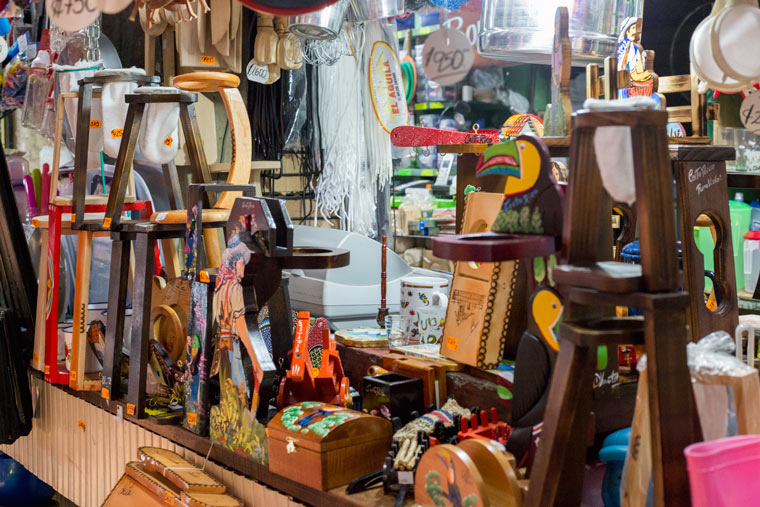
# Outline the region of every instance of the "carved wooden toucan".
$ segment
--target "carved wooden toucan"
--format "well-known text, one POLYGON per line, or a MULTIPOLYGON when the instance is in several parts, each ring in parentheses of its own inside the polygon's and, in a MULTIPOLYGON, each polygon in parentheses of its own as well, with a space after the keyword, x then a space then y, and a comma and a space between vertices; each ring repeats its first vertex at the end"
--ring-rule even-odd
POLYGON ((540 138, 532 135, 521 135, 516 138, 487 148, 476 166, 476 175, 502 174, 507 176, 504 192, 504 201, 502 209, 490 230, 497 232, 550 235, 560 240, 562 231, 562 204, 565 197, 551 177, 551 164, 548 149, 540 138))
POLYGON ((518 462, 530 451, 533 427, 542 421, 549 391, 552 368, 559 345, 553 329, 560 320, 563 307, 559 295, 553 288, 541 287, 533 295, 530 301, 530 306, 528 330, 521 337, 516 356, 514 378, 512 390, 513 394, 511 417, 512 434, 507 442, 507 449, 514 454, 518 462))

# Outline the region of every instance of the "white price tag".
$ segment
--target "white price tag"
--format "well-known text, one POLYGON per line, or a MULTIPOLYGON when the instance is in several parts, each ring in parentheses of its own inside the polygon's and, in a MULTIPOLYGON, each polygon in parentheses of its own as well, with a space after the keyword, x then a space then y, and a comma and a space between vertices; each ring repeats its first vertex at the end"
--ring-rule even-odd
POLYGON ((401 484, 414 484, 414 473, 411 471, 398 471, 398 483, 401 484))
POLYGON ((756 134, 760 134, 760 91, 754 90, 747 94, 742 103, 740 109, 740 118, 744 127, 756 134))
POLYGON ((268 66, 264 66, 258 65, 252 58, 248 64, 246 68, 246 72, 247 78, 251 81, 259 83, 264 84, 269 80, 270 74, 268 66))

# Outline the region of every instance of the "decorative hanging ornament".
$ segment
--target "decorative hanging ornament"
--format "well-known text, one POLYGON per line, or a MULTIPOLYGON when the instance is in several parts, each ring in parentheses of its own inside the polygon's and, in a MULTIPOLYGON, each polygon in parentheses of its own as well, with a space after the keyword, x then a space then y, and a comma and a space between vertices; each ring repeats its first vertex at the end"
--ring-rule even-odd
POLYGON ((427 78, 443 86, 455 85, 466 77, 473 64, 474 54, 473 49, 464 33, 450 28, 444 28, 432 33, 426 40, 423 49, 423 66, 427 78))
POLYGON ((320 10, 336 2, 338 0, 240 0, 243 5, 251 9, 261 13, 277 16, 294 16, 308 13, 320 10))

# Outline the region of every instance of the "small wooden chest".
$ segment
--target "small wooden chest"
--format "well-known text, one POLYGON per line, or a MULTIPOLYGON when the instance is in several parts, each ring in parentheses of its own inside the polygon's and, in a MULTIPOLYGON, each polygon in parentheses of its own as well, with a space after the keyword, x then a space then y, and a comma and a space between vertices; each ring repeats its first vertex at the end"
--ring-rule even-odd
POLYGON ((347 484, 358 477, 381 468, 385 456, 391 445, 392 425, 385 419, 319 402, 303 402, 287 407, 278 413, 268 425, 269 457, 269 467, 271 471, 317 489, 326 490, 347 484))

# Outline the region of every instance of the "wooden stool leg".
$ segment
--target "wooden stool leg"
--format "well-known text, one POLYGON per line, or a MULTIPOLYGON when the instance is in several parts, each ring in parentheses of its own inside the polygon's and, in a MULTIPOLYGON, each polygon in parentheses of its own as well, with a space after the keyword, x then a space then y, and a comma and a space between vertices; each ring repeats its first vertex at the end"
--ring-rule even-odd
POLYGON ((139 261, 136 267, 134 290, 132 294, 133 315, 132 322, 132 333, 130 349, 130 366, 127 399, 127 414, 139 418, 144 416, 147 369, 149 354, 150 320, 152 289, 152 280, 154 268, 152 260, 156 239, 151 233, 136 234, 136 257, 139 261))
POLYGON ((48 261, 49 265, 47 285, 50 291, 46 319, 46 343, 45 366, 45 378, 47 382, 68 384, 68 374, 60 373, 58 367, 58 294, 60 275, 61 222, 61 208, 51 203, 49 211, 48 246, 48 261))
POLYGON ((69 387, 76 390, 83 390, 85 386, 87 339, 87 324, 86 320, 88 307, 93 231, 80 231, 78 235, 77 248, 77 257, 75 283, 74 314, 72 333, 71 366, 69 376, 69 387))
POLYGON ((84 219, 85 209, 87 170, 89 148, 92 95, 92 84, 83 84, 80 88, 78 93, 76 138, 74 164, 74 174, 72 208, 74 227, 78 227, 84 219))
POLYGON ((110 272, 108 306, 107 310, 108 318, 108 324, 106 328, 106 338, 103 369, 101 381, 101 396, 106 399, 115 399, 121 396, 120 373, 120 360, 123 343, 123 334, 126 309, 127 284, 129 272, 129 262, 132 240, 116 239, 112 243, 112 248, 110 272))
POLYGON ((659 506, 690 506, 688 474, 683 449, 690 444, 701 440, 701 432, 694 402, 686 356, 687 333, 685 311, 666 309, 645 310, 645 342, 647 358, 647 371, 654 485, 654 505, 659 506))
POLYGON ((41 243, 38 273, 38 286, 36 311, 35 334, 32 367, 40 371, 44 371, 45 359, 46 313, 45 311, 48 294, 47 286, 48 278, 48 229, 40 229, 40 235, 41 243))
POLYGON ((142 120, 146 105, 145 103, 134 103, 129 105, 123 133, 123 138, 120 146, 105 212, 104 228, 113 228, 119 224, 127 188, 129 184, 136 149, 140 133, 142 120))
POLYGON ((541 436, 538 444, 535 463, 531 475, 531 483, 539 486, 529 488, 526 506, 579 505, 583 478, 588 425, 591 406, 591 392, 595 365, 596 351, 586 347, 580 347, 566 340, 562 342, 552 379, 541 436))

